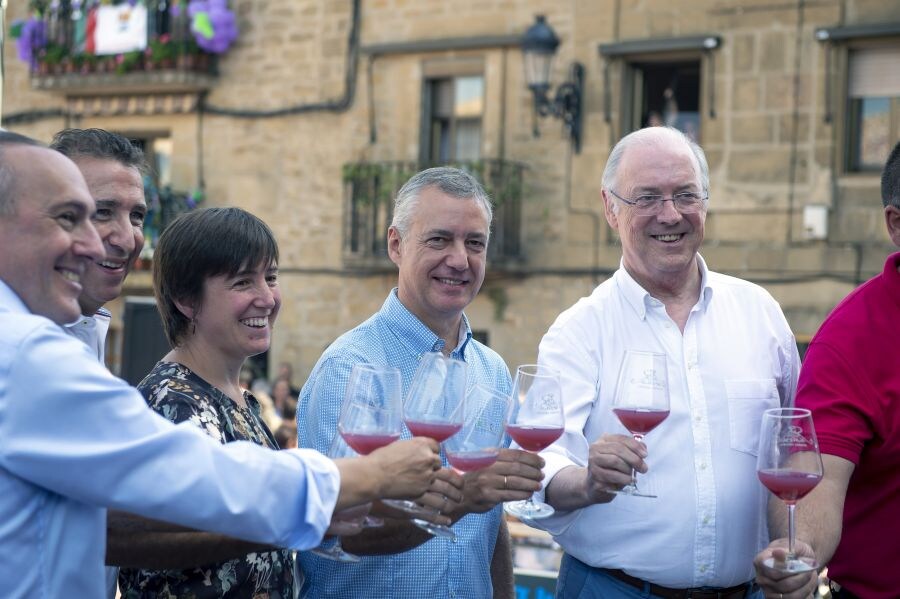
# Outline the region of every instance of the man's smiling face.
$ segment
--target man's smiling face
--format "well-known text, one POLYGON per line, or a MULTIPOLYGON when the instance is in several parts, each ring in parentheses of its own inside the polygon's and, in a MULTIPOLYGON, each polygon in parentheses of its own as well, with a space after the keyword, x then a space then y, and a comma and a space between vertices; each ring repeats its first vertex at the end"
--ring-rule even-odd
POLYGON ((390 257, 399 267, 398 297, 407 308, 433 330, 438 331, 458 320, 464 309, 476 297, 484 278, 489 226, 487 216, 482 206, 475 200, 449 196, 434 186, 421 190, 409 230, 402 238, 395 228, 390 229, 388 239, 390 257))
POLYGON ((85 178, 89 190, 97 205, 97 211, 92 221, 103 243, 104 257, 89 264, 82 279, 83 291, 79 299, 82 314, 91 315, 102 305, 118 297, 121 293, 124 281, 144 245, 143 226, 147 210, 141 173, 135 168, 127 166, 115 160, 76 155, 73 159, 85 178))

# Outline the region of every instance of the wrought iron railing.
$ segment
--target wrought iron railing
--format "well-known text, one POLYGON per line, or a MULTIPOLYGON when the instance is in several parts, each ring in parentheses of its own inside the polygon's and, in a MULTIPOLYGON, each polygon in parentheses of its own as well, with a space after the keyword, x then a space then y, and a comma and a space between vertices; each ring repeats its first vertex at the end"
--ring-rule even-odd
MULTIPOLYGON (((368 261, 387 259, 387 230, 393 217, 393 201, 399 188, 418 171, 429 166, 414 162, 388 161, 351 163, 343 166, 343 180, 345 185, 344 254, 350 260, 368 261)), ((499 159, 484 159, 476 161, 450 164, 472 173, 484 186, 493 203, 494 213, 488 255, 489 260, 501 263, 518 259, 521 255, 521 212, 523 193, 523 164, 499 159)))

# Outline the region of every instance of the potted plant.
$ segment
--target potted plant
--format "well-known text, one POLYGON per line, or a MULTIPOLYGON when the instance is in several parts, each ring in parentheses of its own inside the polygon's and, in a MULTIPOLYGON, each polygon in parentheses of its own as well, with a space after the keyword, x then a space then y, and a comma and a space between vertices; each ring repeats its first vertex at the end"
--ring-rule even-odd
POLYGON ((168 34, 162 34, 162 35, 151 38, 145 52, 145 64, 148 69, 170 69, 174 67, 177 54, 177 48, 168 34))

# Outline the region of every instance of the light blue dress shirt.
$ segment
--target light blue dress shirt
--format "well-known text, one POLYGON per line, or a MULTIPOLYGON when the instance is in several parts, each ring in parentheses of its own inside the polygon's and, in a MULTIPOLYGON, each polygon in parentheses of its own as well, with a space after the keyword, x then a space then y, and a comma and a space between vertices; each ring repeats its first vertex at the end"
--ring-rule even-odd
MULTIPOLYGON (((483 598, 492 596, 490 566, 502 513, 499 505, 484 514, 468 514, 452 526, 459 540, 455 543, 441 538, 433 538, 412 550, 392 555, 363 557, 359 563, 347 564, 333 561, 305 552, 298 555, 298 564, 304 579, 300 597, 309 598, 339 597, 344 598, 483 598)), ((299 445, 324 451, 335 434, 340 407, 353 365, 362 362, 395 366, 401 370, 405 394, 422 354, 443 349, 444 342, 399 302, 394 288, 378 313, 339 338, 322 355, 301 392, 297 411, 299 445)), ((468 322, 464 315, 459 344, 450 356, 467 362, 467 383, 470 388, 477 383, 508 393, 511 389, 508 368, 498 354, 472 338, 468 322)))
POLYGON ((107 507, 250 540, 303 549, 318 545, 331 517, 339 488, 339 475, 333 462, 311 451, 273 451, 242 441, 222 446, 190 424, 176 426, 149 410, 139 392, 108 373, 87 347, 46 318, 31 314, 12 290, 0 280, 0 584, 0 597, 100 599, 105 596, 104 563, 107 507))

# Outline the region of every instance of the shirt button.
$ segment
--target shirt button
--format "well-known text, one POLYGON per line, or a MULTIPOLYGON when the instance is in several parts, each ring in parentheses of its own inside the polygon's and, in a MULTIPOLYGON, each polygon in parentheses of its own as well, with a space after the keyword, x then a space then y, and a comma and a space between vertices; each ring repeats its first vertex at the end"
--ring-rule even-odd
POLYGON ((707 567, 706 565, 702 565, 698 568, 701 573, 705 573, 707 569, 707 567))
POLYGON ((708 524, 710 519, 709 516, 704 516, 702 523, 705 525, 707 525, 708 524))
POLYGON ((699 416, 699 415, 695 417, 695 420, 698 422, 702 422, 702 416, 699 416))
POLYGON ((707 469, 706 468, 706 464, 705 463, 701 463, 700 465, 700 469, 703 470, 707 469))

